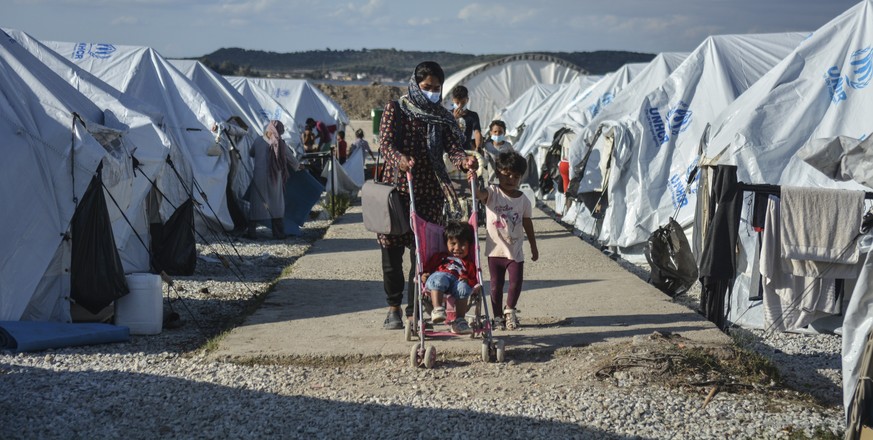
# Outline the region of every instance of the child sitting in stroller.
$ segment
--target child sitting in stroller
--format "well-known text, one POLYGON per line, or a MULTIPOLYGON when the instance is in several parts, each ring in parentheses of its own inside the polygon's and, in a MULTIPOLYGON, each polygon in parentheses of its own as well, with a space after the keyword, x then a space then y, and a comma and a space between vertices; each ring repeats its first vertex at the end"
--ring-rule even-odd
POLYGON ((430 299, 433 306, 431 317, 433 324, 446 321, 446 310, 443 304, 443 297, 446 293, 454 298, 457 318, 451 323, 451 332, 457 334, 470 334, 474 332, 464 318, 468 304, 468 298, 474 294, 478 294, 481 290, 474 261, 468 258, 472 246, 476 245, 474 241, 474 232, 470 224, 458 222, 449 222, 444 230, 444 237, 446 241, 447 252, 439 252, 433 255, 424 267, 422 277, 425 282, 425 287, 430 293, 430 299))

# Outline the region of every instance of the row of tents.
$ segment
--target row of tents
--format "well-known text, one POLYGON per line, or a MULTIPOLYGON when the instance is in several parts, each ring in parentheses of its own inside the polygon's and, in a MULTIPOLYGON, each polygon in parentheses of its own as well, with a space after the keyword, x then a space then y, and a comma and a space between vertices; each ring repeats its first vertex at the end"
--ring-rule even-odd
MULTIPOLYGON (((873 97, 867 95, 873 78, 873 0, 864 0, 818 29, 800 33, 710 36, 689 53, 660 53, 648 64, 630 64, 593 81, 580 76, 564 83, 535 85, 495 114, 509 126, 515 149, 542 168, 555 149, 566 167, 566 192, 560 184, 553 205, 562 220, 626 259, 644 263, 654 233, 675 219, 683 238, 693 252, 692 279, 700 277, 705 289, 700 309, 714 320, 769 330, 786 328, 773 320, 773 306, 759 295, 764 269, 759 266, 761 236, 754 219, 753 201, 759 194, 779 194, 781 188, 825 188, 838 194, 859 191, 865 200, 861 206, 846 206, 837 210, 863 225, 860 234, 855 223, 825 225, 833 229, 854 227, 859 260, 841 287, 846 294, 836 297, 836 313, 790 331, 835 332, 843 334, 844 390, 848 412, 862 365, 862 357, 873 322, 869 311, 873 301, 873 261, 869 231, 873 193, 873 125, 865 116, 873 112, 873 97), (714 262, 705 254, 715 239, 729 243, 714 262), (719 215, 730 208, 739 211, 736 225, 717 224, 719 215), (728 179, 734 183, 730 199, 718 196, 718 192, 728 179), (710 291, 709 276, 722 284, 710 291)), ((801 290, 782 286, 779 295, 791 300, 790 307, 779 311, 777 318, 804 313, 810 289, 801 290)))
MULTIPOLYGON (((194 256, 194 234, 205 240, 225 240, 230 229, 241 226, 233 214, 237 199, 242 201, 251 181, 252 163, 248 154, 251 143, 260 135, 269 120, 278 119, 287 127, 283 136, 294 154, 303 153, 299 135, 307 117, 342 126, 350 121, 341 107, 311 84, 302 80, 223 77, 195 60, 168 60, 151 48, 107 44, 40 41, 21 31, 3 28, 0 33, 0 135, 3 139, 4 169, 0 176, 0 192, 6 208, 0 214, 0 242, 5 252, 0 259, 0 320, 71 321, 70 302, 75 302, 94 312, 113 298, 100 298, 101 286, 112 283, 113 274, 103 272, 114 268, 117 274, 155 271, 162 239, 168 259, 194 256), (231 136, 220 128, 233 116, 249 127, 243 136, 231 136), (184 242, 177 233, 187 237, 188 249, 170 249, 184 242), (180 225, 181 232, 173 230, 169 225, 180 225)), ((117 296, 126 293, 123 278, 104 289, 117 296)), ((362 181, 362 169, 351 175, 362 181)))

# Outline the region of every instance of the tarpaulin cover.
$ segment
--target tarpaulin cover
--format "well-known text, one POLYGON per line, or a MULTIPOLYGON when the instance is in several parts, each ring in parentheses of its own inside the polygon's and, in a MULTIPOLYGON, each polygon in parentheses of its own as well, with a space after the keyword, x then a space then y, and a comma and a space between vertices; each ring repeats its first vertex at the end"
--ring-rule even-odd
POLYGON ((301 226, 306 222, 313 207, 319 200, 324 190, 324 186, 306 170, 292 172, 286 182, 284 194, 285 198, 284 229, 286 234, 299 235, 301 226))
POLYGON ((0 349, 12 350, 18 352, 27 352, 76 346, 129 341, 129 331, 127 327, 101 323, 70 323, 31 321, 0 321, 0 349))
POLYGON ((170 275, 180 275, 185 276, 193 274, 196 266, 196 245, 194 233, 194 213, 193 200, 189 199, 177 208, 173 214, 163 225, 156 223, 151 225, 152 243, 152 266, 157 273, 163 271, 170 275))
POLYGON ((93 177, 89 186, 78 205, 72 220, 71 297, 76 303, 92 313, 97 313, 117 299, 129 293, 121 261, 116 246, 106 205, 105 198, 99 175, 93 177))

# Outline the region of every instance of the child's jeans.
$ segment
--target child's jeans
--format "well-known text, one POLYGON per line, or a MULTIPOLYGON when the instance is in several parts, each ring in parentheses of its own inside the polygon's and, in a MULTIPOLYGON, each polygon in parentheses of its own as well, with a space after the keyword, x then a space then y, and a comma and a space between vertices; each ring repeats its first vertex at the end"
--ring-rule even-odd
POLYGON ((459 280, 456 276, 445 272, 436 272, 428 276, 425 287, 431 291, 438 291, 453 296, 454 298, 463 300, 471 296, 473 289, 467 282, 459 280))

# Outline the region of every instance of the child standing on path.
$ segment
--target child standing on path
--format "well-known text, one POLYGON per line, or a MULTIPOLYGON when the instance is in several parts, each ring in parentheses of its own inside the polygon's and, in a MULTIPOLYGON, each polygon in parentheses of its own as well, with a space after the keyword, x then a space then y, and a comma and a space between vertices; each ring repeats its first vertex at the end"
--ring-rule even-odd
MULTIPOLYGON (((519 189, 519 182, 527 167, 525 159, 515 151, 501 152, 496 159, 495 167, 498 183, 490 185, 486 188, 477 190, 476 197, 486 205, 486 251, 491 278, 490 291, 496 326, 514 330, 519 327, 516 308, 522 287, 524 258, 523 241, 525 234, 530 245, 531 261, 538 260, 538 250, 531 219, 532 209, 531 202, 519 189), (503 308, 503 288, 507 272, 509 277, 506 308, 503 308), (497 317, 497 311, 503 309, 503 319, 497 317)), ((468 178, 475 178, 474 174, 468 173, 468 178)))

